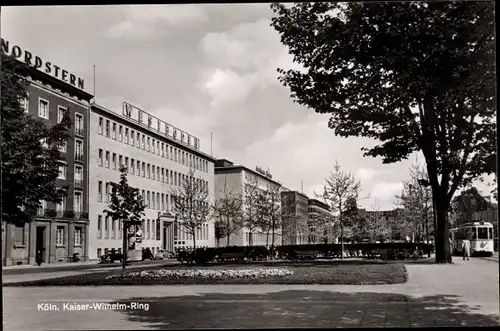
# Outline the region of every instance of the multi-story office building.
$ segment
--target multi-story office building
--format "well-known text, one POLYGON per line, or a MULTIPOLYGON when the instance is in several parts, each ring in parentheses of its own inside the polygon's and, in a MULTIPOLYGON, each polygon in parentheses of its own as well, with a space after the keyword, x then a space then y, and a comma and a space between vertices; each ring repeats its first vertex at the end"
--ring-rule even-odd
POLYGON ((88 184, 87 180, 88 158, 87 150, 88 144, 88 135, 89 103, 93 96, 83 90, 84 81, 73 74, 24 50, 2 39, 2 51, 29 65, 28 76, 27 96, 22 102, 25 112, 51 126, 61 121, 64 114, 69 112, 72 123, 68 140, 60 148, 60 165, 57 185, 62 188, 67 186, 67 196, 58 204, 48 201, 41 201, 42 208, 31 215, 31 221, 23 227, 18 227, 8 224, 4 227, 2 251, 4 265, 31 264, 35 262, 36 251, 42 251, 42 263, 69 262, 74 254, 78 254, 81 260, 86 260, 88 256, 87 234, 88 228, 88 184))
MULTIPOLYGON (((113 249, 120 252, 122 245, 122 224, 107 217, 103 211, 108 208, 111 191, 111 182, 119 182, 120 178, 119 166, 124 165, 128 170, 128 181, 130 186, 138 188, 147 206, 141 229, 143 234, 142 241, 134 249, 149 248, 154 252, 160 249, 171 251, 180 248, 192 246, 192 239, 181 226, 177 226, 173 208, 172 194, 174 190, 180 190, 183 182, 187 177, 191 168, 195 171, 194 178, 200 178, 208 188, 212 202, 214 195, 214 159, 199 150, 199 141, 190 135, 124 102, 123 114, 119 114, 96 104, 91 104, 90 121, 90 191, 90 259, 96 259, 113 249)), ((214 247, 214 223, 210 221, 201 227, 196 238, 197 247, 214 247)))
POLYGON ((322 226, 323 233, 318 233, 314 227, 315 222, 311 222, 310 234, 307 239, 308 243, 314 244, 317 243, 327 243, 336 242, 336 238, 334 238, 333 229, 334 222, 333 214, 330 207, 325 203, 316 199, 308 199, 308 216, 310 220, 318 219, 327 224, 322 226))
MULTIPOLYGON (((224 159, 216 161, 215 170, 215 198, 216 202, 223 194, 232 194, 241 196, 245 202, 245 187, 257 182, 257 188, 261 190, 266 190, 271 186, 283 186, 277 181, 272 179, 271 175, 257 167, 256 170, 253 170, 241 165, 235 165, 231 162, 224 159)), ((230 236, 229 246, 250 246, 271 245, 272 239, 271 233, 264 232, 261 228, 250 229, 243 227, 239 232, 230 236)), ((282 241, 281 228, 275 230, 275 235, 274 239, 275 245, 281 245, 282 241)), ((227 238, 221 237, 218 243, 222 246, 227 244, 227 238)), ((281 199, 279 199, 278 204, 281 205, 281 199)), ((246 208, 244 202, 243 208, 246 208)))
POLYGON ((297 191, 285 191, 281 193, 282 220, 283 242, 284 245, 293 245, 302 243, 304 236, 301 236, 296 225, 299 222, 307 222, 308 216, 308 197, 304 194, 297 191))

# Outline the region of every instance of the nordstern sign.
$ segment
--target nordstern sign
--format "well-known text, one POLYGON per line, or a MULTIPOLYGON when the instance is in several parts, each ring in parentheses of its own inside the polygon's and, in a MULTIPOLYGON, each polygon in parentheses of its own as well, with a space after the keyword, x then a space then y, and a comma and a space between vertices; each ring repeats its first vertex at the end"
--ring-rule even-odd
POLYGON ((123 115, 128 118, 133 120, 139 124, 164 135, 181 143, 199 150, 200 146, 199 139, 167 123, 144 111, 126 102, 123 102, 123 115))
POLYGON ((21 48, 17 45, 11 45, 10 42, 1 38, 1 48, 2 52, 15 58, 27 64, 28 65, 53 76, 82 90, 84 90, 84 81, 82 78, 78 77, 64 69, 50 62, 45 62, 39 57, 34 55, 30 52, 21 48))

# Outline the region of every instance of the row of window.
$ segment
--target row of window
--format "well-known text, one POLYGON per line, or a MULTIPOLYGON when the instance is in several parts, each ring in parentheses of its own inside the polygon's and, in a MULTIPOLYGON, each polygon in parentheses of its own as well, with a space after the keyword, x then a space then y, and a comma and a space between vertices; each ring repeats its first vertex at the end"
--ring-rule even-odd
MULTIPOLYGON (((38 116, 48 120, 50 112, 49 101, 39 97, 38 104, 38 116)), ((75 130, 75 134, 80 136, 84 136, 84 115, 77 113, 75 113, 75 120, 74 124, 75 130)), ((57 105, 57 122, 60 123, 68 110, 66 107, 61 106, 57 105)), ((21 106, 27 114, 29 111, 29 95, 21 100, 21 106)))
MULTIPOLYGON (((169 205, 171 205, 169 200, 169 194, 154 192, 147 190, 143 190, 141 195, 145 204, 147 209, 154 209, 164 211, 170 211, 169 205)), ((101 180, 98 183, 98 202, 104 202, 109 203, 111 200, 111 193, 112 187, 110 183, 108 182, 104 184, 101 180), (103 185, 105 190, 104 201, 103 200, 103 185)), ((173 205, 173 199, 172 202, 173 205)))
MULTIPOLYGON (((142 161, 127 157, 107 151, 105 152, 101 149, 98 150, 98 165, 114 170, 119 170, 119 166, 123 165, 128 169, 128 173, 153 180, 160 181, 164 183, 181 187, 183 182, 188 179, 188 176, 162 167, 153 165, 142 161)), ((208 182, 200 179, 194 179, 201 184, 206 191, 208 188, 208 182)))
MULTIPOLYGON (((202 227, 197 229, 196 234, 196 239, 199 240, 208 240, 209 238, 209 229, 208 224, 202 224, 202 227)), ((178 240, 182 241, 183 240, 190 241, 194 240, 192 234, 188 233, 184 230, 182 226, 178 226, 177 229, 177 235, 174 240, 178 240)))
POLYGON ((99 134, 130 145, 173 161, 200 171, 207 172, 208 174, 208 162, 198 157, 187 152, 162 142, 159 140, 146 135, 123 126, 109 120, 104 121, 103 117, 99 117, 99 134))
MULTIPOLYGON (((83 167, 79 165, 75 165, 74 172, 75 188, 83 188, 83 167)), ((59 168, 59 172, 58 179, 66 179, 67 177, 67 164, 62 161, 60 161, 59 168)))
MULTIPOLYGON (((74 191, 74 203, 73 208, 75 213, 79 213, 83 211, 83 196, 82 192, 76 191, 74 191)), ((56 204, 56 211, 58 212, 62 212, 66 210, 66 206, 67 198, 66 196, 62 196, 62 198, 60 202, 56 204)), ((47 201, 43 200, 41 200, 41 206, 39 209, 40 216, 42 216, 43 212, 47 209, 47 201)))
MULTIPOLYGON (((57 226, 56 231, 56 246, 65 246, 65 232, 66 228, 63 226, 57 226)), ((75 227, 74 230, 73 242, 74 246, 81 246, 82 244, 82 228, 78 227, 75 227)))

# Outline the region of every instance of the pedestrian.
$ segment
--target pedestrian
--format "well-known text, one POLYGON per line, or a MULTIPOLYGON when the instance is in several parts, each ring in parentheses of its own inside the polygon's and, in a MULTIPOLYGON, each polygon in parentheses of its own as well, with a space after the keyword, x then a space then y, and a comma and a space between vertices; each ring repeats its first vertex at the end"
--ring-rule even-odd
POLYGON ((42 262, 42 251, 40 250, 38 250, 36 254, 36 257, 35 257, 37 265, 40 266, 42 262))
POLYGON ((469 260, 470 254, 470 245, 471 247, 470 240, 468 239, 464 239, 462 242, 462 248, 463 256, 463 260, 469 260))

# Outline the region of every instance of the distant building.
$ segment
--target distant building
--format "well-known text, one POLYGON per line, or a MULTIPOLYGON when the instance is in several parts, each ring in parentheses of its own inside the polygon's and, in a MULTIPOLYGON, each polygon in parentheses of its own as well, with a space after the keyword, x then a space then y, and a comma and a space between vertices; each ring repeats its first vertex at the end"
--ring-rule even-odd
POLYGON ((282 219, 283 243, 285 245, 290 245, 301 244, 305 239, 305 235, 300 236, 296 224, 301 221, 306 222, 309 216, 308 207, 309 209, 308 201, 308 197, 304 194, 297 191, 285 191, 281 193, 282 219))
POLYGON ((315 222, 311 222, 310 229, 310 233, 307 239, 307 243, 313 244, 318 243, 328 243, 337 242, 333 232, 334 222, 333 214, 330 207, 325 203, 319 200, 315 199, 308 199, 308 217, 310 220, 317 219, 322 219, 323 225, 322 233, 318 234, 318 230, 313 227, 315 222))
MULTIPOLYGON (((254 170, 241 165, 234 165, 232 162, 225 159, 218 159, 215 164, 215 202, 224 194, 224 185, 226 188, 226 193, 229 194, 239 195, 244 197, 244 187, 255 181, 258 183, 258 189, 265 190, 271 185, 282 187, 281 183, 273 179, 270 173, 262 171, 259 167, 254 170)), ((259 228, 251 229, 244 227, 237 233, 230 236, 229 241, 229 246, 250 246, 271 245, 272 240, 271 235, 259 228)), ((282 241, 281 228, 275 230, 275 236, 274 241, 275 245, 281 245, 282 241)), ((223 246, 227 245, 227 238, 221 237, 218 245, 223 246)))

